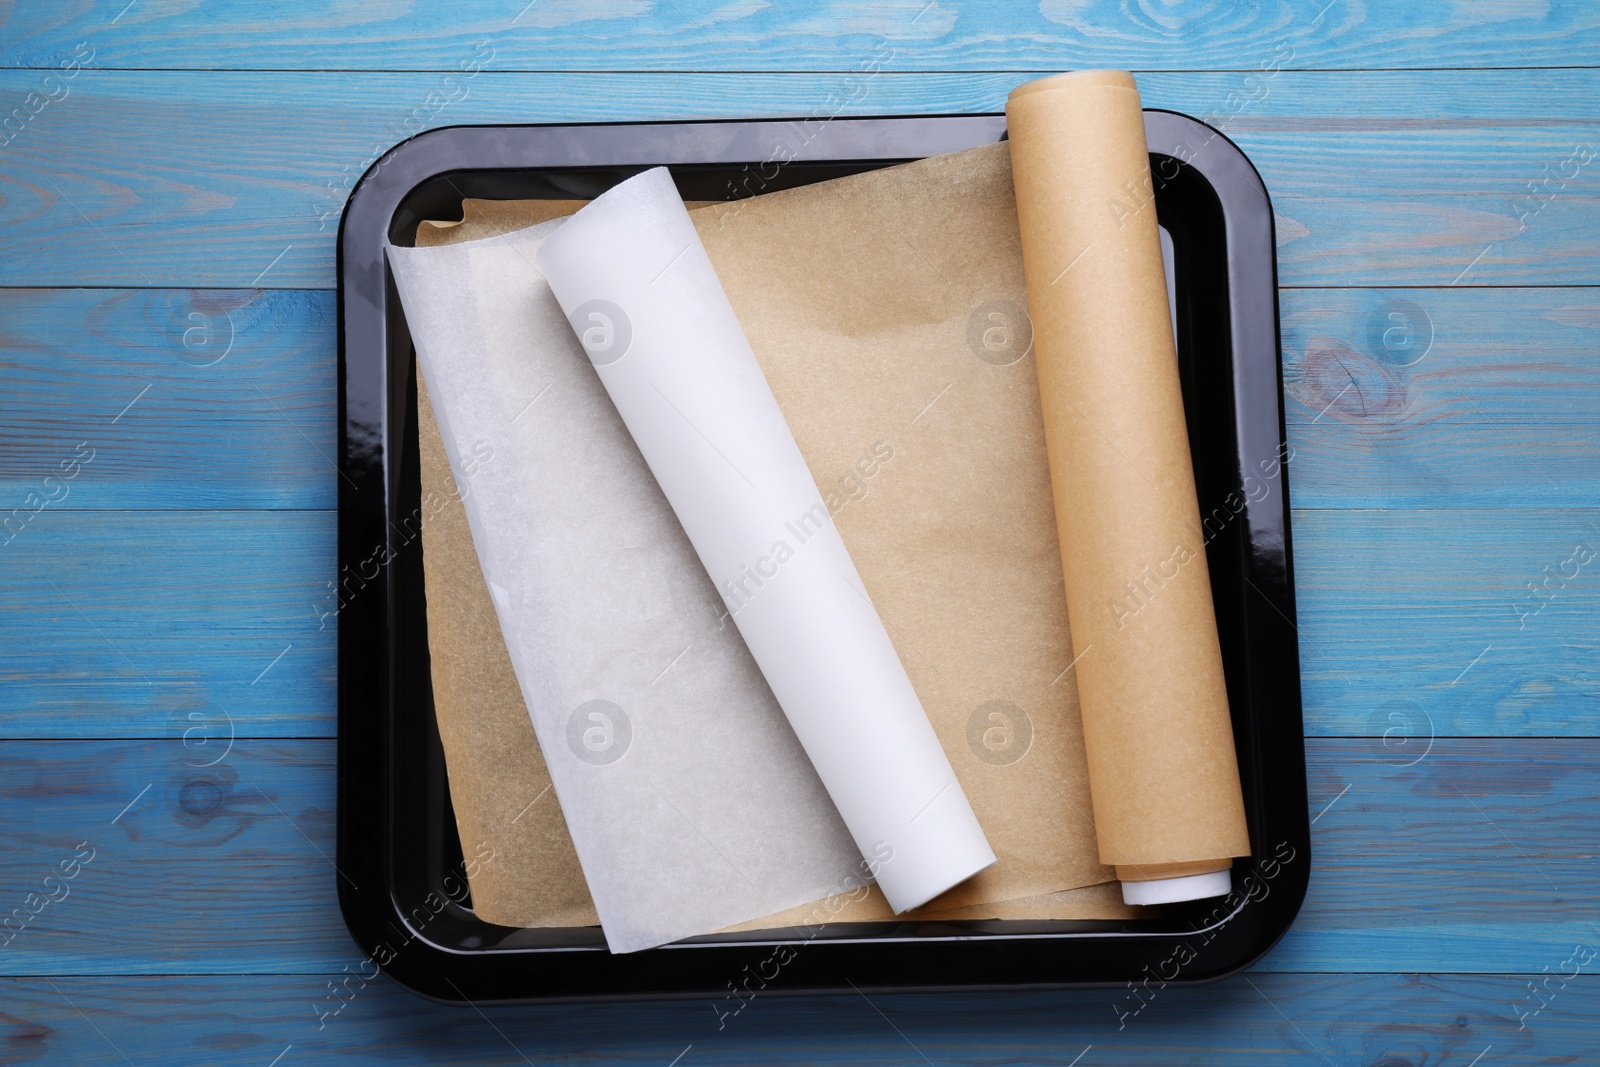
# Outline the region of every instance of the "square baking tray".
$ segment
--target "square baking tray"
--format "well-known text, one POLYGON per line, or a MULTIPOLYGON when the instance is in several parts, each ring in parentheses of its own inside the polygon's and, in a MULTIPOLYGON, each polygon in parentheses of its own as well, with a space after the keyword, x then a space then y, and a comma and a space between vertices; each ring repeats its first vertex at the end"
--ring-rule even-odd
POLYGON ((1254 856, 1235 861, 1231 897, 1162 908, 1157 916, 1135 920, 880 922, 703 936, 634 955, 611 955, 597 928, 512 929, 479 921, 459 880, 463 862, 433 710, 420 539, 415 533, 420 497, 414 352, 383 250, 386 241, 410 246, 419 220, 460 218, 463 199, 586 199, 651 166, 668 165, 686 200, 731 200, 996 142, 1006 135, 1003 115, 651 124, 453 127, 426 132, 397 146, 369 169, 345 206, 338 241, 339 374, 338 885, 343 918, 363 951, 392 978, 426 998, 461 1003, 661 996, 743 997, 753 993, 1018 987, 1207 981, 1259 959, 1287 929, 1305 896, 1310 856, 1279 346, 1273 216, 1266 189, 1244 153, 1213 128, 1179 113, 1145 112, 1158 219, 1171 240, 1179 362, 1202 513, 1222 523, 1207 552, 1254 856))

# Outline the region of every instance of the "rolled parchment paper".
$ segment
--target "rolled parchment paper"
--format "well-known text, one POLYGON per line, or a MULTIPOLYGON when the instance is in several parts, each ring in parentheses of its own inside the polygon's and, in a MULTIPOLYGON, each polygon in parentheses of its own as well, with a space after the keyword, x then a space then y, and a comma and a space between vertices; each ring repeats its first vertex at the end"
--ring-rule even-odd
POLYGON ((539 248, 538 264, 706 570, 724 599, 728 618, 743 637, 893 910, 913 909, 996 861, 737 320, 668 171, 659 167, 620 184, 579 212, 539 248))
MULTIPOLYGON (((388 255, 462 509, 511 665, 609 947, 628 953, 756 918, 862 884, 862 860, 742 640, 719 622, 722 607, 684 534, 534 264, 535 251, 559 221, 502 236, 441 248, 388 248, 388 255)), ((451 776, 506 757, 504 753, 463 750, 470 737, 489 740, 480 722, 473 733, 457 728, 467 713, 490 718, 493 708, 453 709, 440 726, 451 776)), ((549 810, 541 792, 517 794, 518 809, 484 838, 462 838, 467 855, 491 855, 530 842, 513 831, 549 810)), ((397 521, 404 536, 441 514, 435 493, 417 513, 397 521)), ((436 670, 455 671, 447 643, 429 637, 436 670)), ((429 603, 430 626, 447 627, 446 604, 429 603)), ((554 891, 560 872, 540 872, 554 891)))
POLYGON ((1132 76, 1122 71, 1085 71, 1044 78, 1015 89, 1007 103, 1008 132, 1051 478, 1101 859, 1115 866, 1129 904, 1154 904, 1227 893, 1232 858, 1250 853, 1171 325, 1140 99, 1132 76))

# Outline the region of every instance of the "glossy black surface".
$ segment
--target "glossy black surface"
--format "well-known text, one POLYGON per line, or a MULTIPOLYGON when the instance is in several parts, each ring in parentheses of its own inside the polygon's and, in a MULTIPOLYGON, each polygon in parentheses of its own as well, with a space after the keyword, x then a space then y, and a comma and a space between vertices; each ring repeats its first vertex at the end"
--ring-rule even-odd
POLYGON ((737 1006, 732 993, 864 990, 1191 981, 1217 978, 1256 960, 1286 931, 1305 895, 1310 859, 1280 366, 1272 211, 1265 189, 1249 161, 1221 134, 1188 117, 1150 110, 1145 116, 1160 221, 1174 242, 1180 368, 1203 516, 1215 516, 1208 553, 1254 856, 1236 862, 1232 897, 1165 909, 1159 918, 1131 921, 994 921, 845 924, 701 938, 624 957, 609 954, 597 929, 518 930, 484 924, 462 903, 462 844, 457 838, 432 704, 422 572, 414 358, 383 252, 385 240, 408 245, 420 218, 458 218, 463 198, 591 197, 641 169, 669 164, 686 199, 733 199, 993 142, 1004 137, 1003 116, 571 126, 462 127, 431 131, 402 144, 372 167, 350 196, 339 235, 340 394, 338 858, 341 909, 357 943, 392 977, 422 995, 450 1002, 695 995, 737 1006))

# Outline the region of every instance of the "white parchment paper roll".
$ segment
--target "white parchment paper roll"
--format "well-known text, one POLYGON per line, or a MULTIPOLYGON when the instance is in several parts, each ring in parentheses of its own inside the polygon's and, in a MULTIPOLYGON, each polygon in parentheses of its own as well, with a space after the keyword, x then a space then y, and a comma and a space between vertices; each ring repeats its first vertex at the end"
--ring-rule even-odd
POLYGON ((620 184, 577 213, 538 250, 539 265, 714 584, 887 898, 897 913, 919 905, 996 861, 777 405, 667 170, 659 167, 620 184))
POLYGON ((611 950, 632 951, 754 919, 864 884, 863 862, 740 636, 721 622, 722 608, 692 548, 534 265, 535 251, 559 221, 495 238, 438 248, 389 248, 389 256, 424 379, 514 670, 611 950))

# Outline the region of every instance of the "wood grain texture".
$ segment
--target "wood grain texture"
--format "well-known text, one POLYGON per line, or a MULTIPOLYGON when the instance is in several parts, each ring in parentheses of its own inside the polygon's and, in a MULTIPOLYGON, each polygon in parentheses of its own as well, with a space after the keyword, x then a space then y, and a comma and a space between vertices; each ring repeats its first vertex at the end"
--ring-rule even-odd
MULTIPOLYGON (((306 290, 0 289, 0 382, 0 515, 18 507, 86 441, 97 451, 52 509, 332 508, 335 501, 335 303, 333 293, 306 290)), ((1600 501, 1600 291, 1583 288, 1464 289, 1285 289, 1281 306, 1293 502, 1298 509, 1590 507, 1600 501)))
POLYGON ((7 973, 178 973, 333 971, 356 955, 338 911, 334 867, 334 746, 330 741, 233 742, 212 723, 175 725, 168 741, 5 742, 0 747, 0 794, 7 817, 1 833, 5 914, 14 919, 0 961, 7 973), (84 845, 94 854, 60 890, 44 880, 84 845), (59 899, 41 908, 28 894, 52 890, 59 899), (211 726, 184 739, 184 726, 211 726))
POLYGON ((1442 288, 1398 290, 1298 290, 1280 295, 1286 412, 1294 458, 1291 464, 1291 500, 1300 508, 1381 508, 1590 507, 1600 503, 1600 290, 1559 288, 1480 290, 1442 288))
POLYGON ((226 507, 324 509, 335 506, 336 405, 335 308, 332 293, 264 290, 94 290, 0 289, 0 343, 4 348, 0 395, 0 514, 28 506, 28 493, 51 499, 51 509, 107 508, 184 509, 226 507), (60 489, 42 480, 63 476, 62 460, 80 455, 82 446, 93 455, 60 489))
POLYGON ((1255 973, 1199 988, 1156 990, 1140 1013, 1117 1024, 1131 997, 1126 989, 936 997, 860 995, 757 999, 720 1031, 710 1004, 701 1000, 547 1007, 450 1007, 428 1004, 384 981, 342 977, 336 996, 324 976, 0 979, 0 1034, 14 1063, 224 1067, 309 1064, 376 1065, 468 1064, 493 1067, 603 1062, 616 1067, 690 1065, 805 1064, 982 1067, 1066 1067, 1079 1055, 1081 1065, 1220 1067, 1315 1064, 1321 1067, 1467 1067, 1483 1052, 1480 1066, 1591 1063, 1599 1056, 1600 979, 1588 974, 1552 987, 1540 1014, 1526 1017, 1527 979, 1520 976, 1340 976, 1255 973))
POLYGON ((885 0, 867 5, 840 0, 797 5, 691 0, 658 5, 635 0, 546 0, 527 6, 482 0, 427 8, 324 4, 301 0, 261 7, 243 0, 197 5, 146 2, 124 11, 124 0, 107 0, 64 8, 33 4, 10 11, 0 65, 49 67, 81 40, 94 40, 101 66, 174 68, 449 69, 480 40, 492 40, 503 63, 513 70, 846 70, 877 45, 892 45, 895 65, 910 70, 1054 69, 1101 66, 1144 69, 1237 69, 1275 46, 1293 49, 1292 63, 1303 68, 1545 66, 1600 63, 1600 16, 1581 0, 1536 4, 1462 3, 1439 9, 1392 0, 1369 3, 1287 0, 1241 5, 1204 0, 961 3, 957 0, 885 0))
MULTIPOLYGON (((177 737, 162 741, 0 741, 0 804, 8 815, 0 831, 0 903, 16 909, 81 842, 96 849, 63 898, 40 909, 0 951, 0 974, 332 973, 359 962, 334 903, 334 744, 327 740, 239 740, 229 748, 177 737)), ((1540 973, 1559 964, 1578 943, 1600 944, 1594 922, 1600 891, 1594 879, 1594 826, 1600 817, 1600 740, 1442 739, 1405 748, 1379 739, 1318 739, 1308 745, 1314 864, 1310 898, 1287 938, 1255 971, 1540 973)))
POLYGON ((1048 0, 983 5, 921 0, 790 5, 699 0, 427 5, 79 0, 0 7, 0 288, 0 306, 0 738, 0 910, 24 907, 81 842, 95 857, 1 949, 0 1059, 31 1064, 559 1063, 1320 1064, 1330 1067, 1482 1067, 1600 1061, 1598 958, 1566 978, 1575 948, 1597 951, 1597 571, 1573 550, 1600 544, 1596 370, 1600 275, 1600 10, 1588 1, 1398 0, 1048 0), (384 981, 366 983, 334 902, 333 843, 333 561, 334 233, 348 190, 380 153, 419 129, 449 124, 994 111, 1029 72, 1100 65, 1136 68, 1148 103, 1205 118, 1243 146, 1262 173, 1276 206, 1306 720, 1309 742, 1315 866, 1307 907, 1285 941, 1247 976, 1199 989, 1162 988, 1131 1018, 1132 991, 760 1000, 722 1030, 705 1002, 470 1010, 429 1006, 384 981))
POLYGON ((1600 510, 1562 511, 1297 512, 1294 517, 1300 655, 1308 734, 1362 734, 1397 739, 1452 735, 1594 735, 1600 731, 1600 629, 1594 625, 1600 606, 1600 510))
POLYGON ((336 574, 334 517, 327 512, 45 512, 32 519, 0 554, 0 702, 12 736, 101 736, 178 737, 199 726, 216 736, 332 734, 335 691, 336 602, 328 584, 336 574))
MULTIPOLYGON (((0 285, 331 288, 334 283, 333 241, 342 204, 357 179, 380 154, 420 128, 452 124, 997 111, 1020 74, 844 74, 696 75, 476 73, 140 72, 83 70, 0 146, 0 235, 9 253, 0 263, 0 285)), ((1216 124, 1245 149, 1267 182, 1278 214, 1280 282, 1292 286, 1600 284, 1591 236, 1600 225, 1600 159, 1600 128, 1592 102, 1600 92, 1600 72, 1586 70, 1437 72, 1260 74, 1252 64, 1246 71, 1141 75, 1146 105, 1178 109, 1216 124)), ((0 71, 0 100, 23 99, 42 85, 38 70, 0 71)))
MULTIPOLYGON (((334 517, 328 512, 145 512, 44 510, 0 552, 0 736, 53 738, 81 736, 172 737, 194 712, 230 723, 237 736, 332 736, 335 691, 334 517)), ((1579 563, 1579 545, 1600 553, 1600 510, 1298 511, 1293 515, 1303 696, 1307 733, 1336 736, 1593 736, 1600 732, 1595 614, 1600 608, 1600 559, 1579 563)))
POLYGON ((1307 901, 1290 932, 1257 969, 1303 971, 1555 971, 1576 944, 1600 945, 1595 919, 1595 831, 1587 824, 1600 776, 1592 758, 1600 748, 1595 740, 1430 739, 1397 734, 1364 740, 1319 740, 1308 743, 1308 781, 1313 817, 1313 875, 1307 901))

